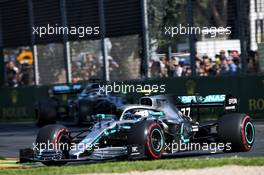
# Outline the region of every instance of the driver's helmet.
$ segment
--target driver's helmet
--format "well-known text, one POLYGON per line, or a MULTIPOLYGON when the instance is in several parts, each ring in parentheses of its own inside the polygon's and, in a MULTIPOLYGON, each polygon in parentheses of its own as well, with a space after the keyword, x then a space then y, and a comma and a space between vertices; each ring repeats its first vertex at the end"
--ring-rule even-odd
POLYGON ((138 115, 142 117, 148 117, 149 115, 149 111, 145 110, 137 112, 136 111, 135 115, 138 115))

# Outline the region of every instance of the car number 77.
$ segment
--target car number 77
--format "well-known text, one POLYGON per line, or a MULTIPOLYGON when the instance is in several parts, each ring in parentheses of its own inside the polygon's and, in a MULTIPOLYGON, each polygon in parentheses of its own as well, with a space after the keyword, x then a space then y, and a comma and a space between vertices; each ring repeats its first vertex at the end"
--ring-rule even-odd
POLYGON ((180 111, 185 115, 188 117, 190 117, 190 114, 191 108, 189 107, 185 108, 181 108, 180 111))

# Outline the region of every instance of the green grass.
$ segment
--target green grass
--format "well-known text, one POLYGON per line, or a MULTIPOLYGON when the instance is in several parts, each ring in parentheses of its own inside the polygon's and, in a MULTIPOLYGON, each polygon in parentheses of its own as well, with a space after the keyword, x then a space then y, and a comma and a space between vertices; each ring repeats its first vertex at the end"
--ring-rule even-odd
POLYGON ((200 168, 222 166, 226 165, 257 166, 264 166, 264 157, 241 158, 237 157, 230 157, 228 158, 216 158, 184 159, 168 159, 148 161, 132 161, 114 162, 100 163, 87 165, 71 165, 60 167, 38 167, 27 169, 12 169, 0 170, 0 174, 7 175, 53 175, 72 174, 76 174, 99 173, 120 173, 134 171, 143 171, 161 169, 172 170, 181 169, 200 168))

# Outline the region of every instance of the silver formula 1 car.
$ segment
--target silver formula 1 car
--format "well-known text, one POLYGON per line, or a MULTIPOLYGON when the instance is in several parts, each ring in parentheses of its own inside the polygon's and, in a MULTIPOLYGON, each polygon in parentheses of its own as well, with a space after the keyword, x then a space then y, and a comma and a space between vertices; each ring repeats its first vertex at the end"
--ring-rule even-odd
POLYGON ((248 151, 252 148, 254 142, 255 134, 254 126, 251 119, 248 115, 233 112, 224 114, 218 121, 209 123, 203 125, 193 121, 188 108, 192 108, 198 106, 223 105, 226 110, 237 108, 237 99, 222 95, 216 95, 214 96, 199 97, 191 96, 182 96, 178 97, 178 105, 173 104, 166 97, 162 96, 142 97, 139 104, 135 105, 127 105, 119 108, 115 114, 98 114, 94 116, 97 121, 92 127, 85 129, 81 129, 77 131, 71 130, 61 125, 48 125, 40 129, 33 149, 24 149, 20 150, 20 162, 41 162, 46 165, 62 165, 68 162, 86 160, 102 160, 122 158, 135 159, 149 158, 150 159, 157 159, 165 155, 171 155, 175 153, 170 146, 177 144, 185 144, 195 143, 199 144, 208 143, 222 143, 223 152, 248 151), (177 106, 182 109, 180 111, 177 106))

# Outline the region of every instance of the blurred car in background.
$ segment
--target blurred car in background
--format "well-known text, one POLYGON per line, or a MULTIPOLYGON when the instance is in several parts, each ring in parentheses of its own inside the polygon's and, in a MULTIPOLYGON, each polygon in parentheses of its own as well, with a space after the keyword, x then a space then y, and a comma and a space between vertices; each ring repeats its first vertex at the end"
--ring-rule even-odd
POLYGON ((37 126, 44 126, 48 124, 52 124, 58 121, 68 122, 73 125, 90 124, 93 122, 92 114, 93 115, 100 113, 109 114, 114 113, 118 106, 122 106, 125 104, 125 100, 120 97, 115 96, 108 94, 101 90, 99 84, 91 83, 85 86, 80 84, 66 85, 56 85, 52 87, 49 91, 49 98, 40 100, 36 102, 35 107, 36 122, 37 126), (57 96, 62 95, 65 102, 57 96), (67 97, 72 96, 69 98, 67 97))

